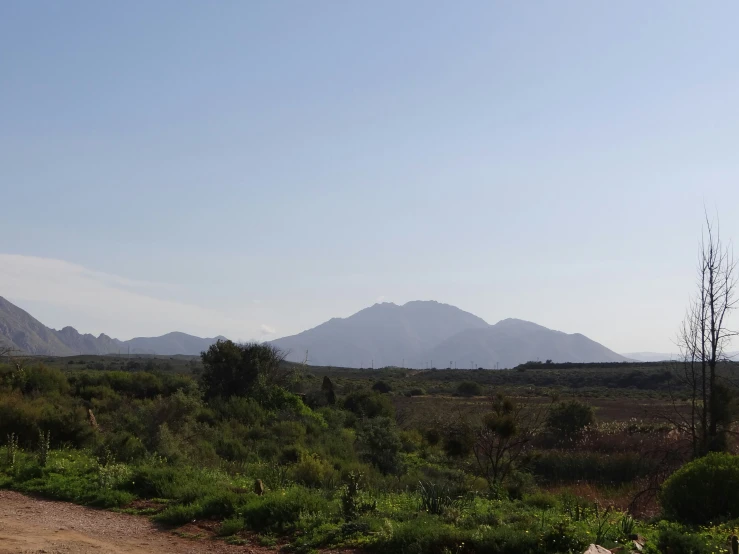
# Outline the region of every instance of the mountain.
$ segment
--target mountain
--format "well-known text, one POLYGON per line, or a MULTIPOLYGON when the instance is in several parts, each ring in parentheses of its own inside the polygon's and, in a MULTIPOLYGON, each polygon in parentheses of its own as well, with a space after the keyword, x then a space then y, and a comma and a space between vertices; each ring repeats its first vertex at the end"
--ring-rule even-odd
POLYGON ((480 318, 453 306, 432 301, 413 301, 401 306, 391 303, 381 303, 362 310, 347 318, 334 318, 316 327, 295 335, 274 340, 272 344, 289 353, 287 360, 304 361, 307 351, 309 363, 313 365, 331 365, 349 367, 380 367, 392 365, 401 366, 404 362, 407 367, 421 359, 423 353, 443 341, 466 329, 486 328, 488 324, 480 318))
POLYGON ((8 346, 21 352, 38 355, 69 356, 83 354, 92 354, 101 355, 115 353, 170 355, 180 354, 189 355, 198 355, 219 339, 225 337, 203 338, 177 332, 169 333, 160 337, 136 338, 126 341, 121 341, 102 334, 96 337, 90 334, 80 334, 75 328, 67 326, 58 331, 45 326, 26 312, 0 296, 0 346, 8 346))
POLYGON ((202 338, 190 335, 180 332, 172 332, 162 336, 156 337, 138 337, 122 343, 122 352, 127 352, 127 348, 130 347, 130 352, 140 354, 150 354, 167 355, 184 354, 197 355, 208 348, 219 339, 226 339, 222 335, 214 338, 202 338))
MULTIPOLYGON (((431 366, 444 367, 455 364, 459 367, 507 368, 532 360, 552 360, 556 362, 620 362, 628 359, 580 334, 568 334, 516 319, 506 319, 491 326, 479 317, 453 306, 432 301, 412 301, 400 306, 392 303, 375 304, 346 318, 334 318, 316 327, 295 335, 274 340, 272 344, 287 352, 287 360, 302 361, 307 357, 311 365, 354 367, 406 366, 419 368, 431 366)), ((63 356, 118 353, 170 355, 197 355, 222 337, 201 338, 176 331, 159 337, 139 337, 124 342, 105 335, 81 334, 72 327, 65 327, 58 331, 45 326, 25 311, 0 297, 0 344, 31 354, 63 356)))
POLYGON ((0 296, 0 346, 7 346, 20 351, 32 354, 47 354, 54 353, 61 356, 74 354, 73 350, 62 341, 55 331, 46 327, 27 313, 0 296))
POLYGON ((473 362, 476 367, 495 368, 510 368, 528 361, 543 361, 550 359, 556 362, 623 362, 627 359, 579 333, 573 334, 552 330, 534 323, 517 319, 506 319, 485 328, 465 330, 448 339, 424 354, 426 360, 438 360, 436 366, 447 367, 450 361, 456 362, 459 367, 470 367, 473 362))
POLYGON ((401 306, 390 303, 376 304, 344 319, 335 318, 314 328, 292 336, 274 340, 272 344, 288 352, 288 361, 302 361, 307 354, 309 364, 351 367, 389 366, 424 367, 431 366, 448 367, 450 363, 462 367, 470 367, 473 363, 480 367, 513 367, 526 361, 551 359, 558 362, 621 362, 627 359, 580 334, 569 334, 551 330, 534 323, 509 318, 491 326, 480 318, 452 306, 431 301, 414 301, 401 306))

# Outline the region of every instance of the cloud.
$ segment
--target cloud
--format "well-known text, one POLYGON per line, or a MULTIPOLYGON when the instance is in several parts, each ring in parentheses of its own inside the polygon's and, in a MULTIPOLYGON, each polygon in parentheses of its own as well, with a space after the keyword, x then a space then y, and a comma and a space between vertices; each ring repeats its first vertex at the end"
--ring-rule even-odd
POLYGON ((104 333, 122 339, 163 334, 172 331, 180 331, 201 335, 247 336, 256 334, 260 326, 256 322, 234 318, 219 311, 180 301, 158 298, 157 293, 166 292, 170 295, 178 286, 169 284, 135 280, 96 271, 62 260, 20 255, 0 254, 0 294, 25 309, 45 324, 57 328, 67 325, 75 326, 81 332, 104 333))
POLYGON ((383 295, 376 297, 376 303, 380 303, 384 302, 384 301, 386 297, 383 295))
POLYGON ((273 327, 266 324, 261 324, 260 330, 262 335, 271 335, 276 333, 276 329, 273 327))

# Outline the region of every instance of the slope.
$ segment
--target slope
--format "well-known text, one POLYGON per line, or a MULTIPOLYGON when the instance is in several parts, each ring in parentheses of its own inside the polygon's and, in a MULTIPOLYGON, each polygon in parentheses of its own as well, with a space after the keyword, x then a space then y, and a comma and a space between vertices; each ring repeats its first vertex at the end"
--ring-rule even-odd
POLYGON ((621 362, 627 359, 581 334, 569 334, 549 329, 531 322, 515 319, 506 319, 486 328, 465 330, 423 353, 422 361, 437 360, 436 366, 447 367, 450 361, 460 367, 470 367, 474 362, 475 366, 489 368, 509 368, 528 361, 537 360, 543 361, 550 359, 556 362, 621 362))
POLYGON ((393 303, 376 304, 360 311, 347 318, 334 318, 316 327, 295 335, 274 340, 272 344, 288 352, 288 361, 303 361, 307 351, 309 364, 317 365, 332 365, 350 367, 378 367, 394 365, 399 366, 419 357, 421 353, 464 330, 485 328, 489 325, 480 318, 453 306, 432 301, 413 301, 400 306, 393 303))

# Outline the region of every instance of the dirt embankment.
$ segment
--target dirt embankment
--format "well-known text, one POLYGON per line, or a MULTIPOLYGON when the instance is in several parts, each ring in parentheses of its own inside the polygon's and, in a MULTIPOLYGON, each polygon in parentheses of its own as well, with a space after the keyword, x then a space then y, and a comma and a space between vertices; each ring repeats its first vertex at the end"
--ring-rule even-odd
MULTIPOLYGON (((63 502, 43 500, 29 497, 10 491, 0 491, 0 554, 42 553, 53 554, 150 554, 229 554, 233 553, 250 554, 274 554, 275 550, 254 545, 241 546, 231 545, 211 538, 185 539, 171 531, 158 528, 148 518, 93 509, 63 502)), ((196 534, 197 528, 188 525, 187 531, 191 534, 196 534)))

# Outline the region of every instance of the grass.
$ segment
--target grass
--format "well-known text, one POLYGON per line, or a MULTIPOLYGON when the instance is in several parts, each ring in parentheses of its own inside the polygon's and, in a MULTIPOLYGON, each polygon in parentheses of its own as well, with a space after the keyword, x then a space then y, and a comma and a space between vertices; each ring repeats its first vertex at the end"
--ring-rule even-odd
MULTIPOLYGON (((252 492, 235 492, 228 486, 244 491, 252 476, 235 477, 218 470, 187 467, 176 468, 150 463, 127 468, 125 480, 102 486, 98 461, 90 453, 76 450, 50 451, 47 467, 39 468, 35 456, 20 451, 13 467, 0 466, 0 483, 16 490, 95 506, 122 507, 157 502, 157 510, 166 507, 152 516, 157 521, 174 527, 196 520, 221 521, 218 534, 238 544, 245 543, 240 534, 246 531, 258 533, 253 540, 261 545, 275 546, 278 537, 284 537, 298 550, 342 547, 389 553, 413 552, 435 554, 484 552, 495 554, 531 554, 578 551, 598 537, 603 545, 611 548, 623 543, 624 514, 617 510, 598 516, 592 508, 576 519, 568 506, 567 488, 554 494, 535 490, 520 500, 495 500, 475 493, 464 502, 440 502, 432 513, 424 508, 424 496, 449 496, 447 490, 411 489, 405 491, 365 493, 375 500, 374 508, 353 521, 345 521, 341 516, 340 490, 328 491, 293 485, 258 496, 252 492)), ((714 552, 726 552, 720 540, 737 530, 738 522, 726 522, 716 526, 691 529, 664 523, 651 524, 635 521, 632 530, 648 537, 652 544, 700 543, 714 552), (688 534, 698 539, 684 539, 688 534)))
POLYGON ((156 365, 156 371, 128 368, 128 360, 104 357, 65 365, 64 371, 35 369, 22 379, 9 368, 0 368, 0 439, 14 432, 21 438, 15 456, 0 446, 0 487, 146 516, 185 534, 201 527, 235 544, 286 545, 300 553, 325 548, 347 548, 387 554, 526 554, 578 552, 595 540, 612 549, 624 543, 627 528, 649 538, 647 551, 724 552, 723 538, 736 531, 734 522, 689 528, 658 520, 658 506, 649 513, 654 519, 625 520, 624 511, 635 491, 633 483, 644 480, 653 468, 649 452, 668 438, 672 429, 658 423, 657 411, 665 407, 665 367, 629 365, 529 368, 518 371, 353 371, 311 367, 295 389, 263 389, 279 394, 232 397, 227 400, 206 398, 191 375, 172 366, 192 367, 191 360, 155 360, 133 359, 138 366, 156 365), (491 491, 470 450, 447 448, 450 437, 464 446, 468 432, 479 432, 481 416, 490 409, 489 398, 460 396, 456 392, 462 380, 481 386, 486 395, 504 385, 526 411, 552 401, 548 395, 588 399, 599 421, 565 443, 546 430, 535 435, 510 484, 491 491), (38 453, 38 431, 50 431, 53 444, 43 465, 38 453), (338 401, 333 405, 323 389, 323 375, 330 375, 338 401), (368 391, 376 381, 383 380, 393 392, 382 395, 368 391), (384 416, 382 420, 366 418, 369 407, 384 416), (352 398, 361 409, 346 408, 346 398, 352 398), (377 462, 392 450, 392 464, 377 462), (88 408, 95 413, 93 426, 88 408))

